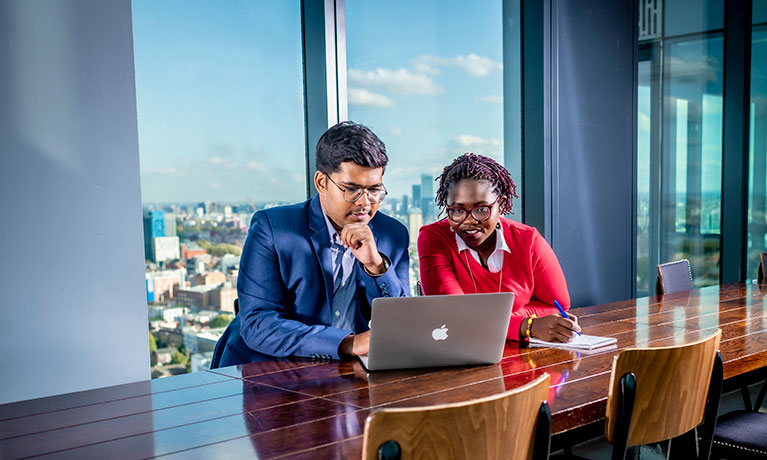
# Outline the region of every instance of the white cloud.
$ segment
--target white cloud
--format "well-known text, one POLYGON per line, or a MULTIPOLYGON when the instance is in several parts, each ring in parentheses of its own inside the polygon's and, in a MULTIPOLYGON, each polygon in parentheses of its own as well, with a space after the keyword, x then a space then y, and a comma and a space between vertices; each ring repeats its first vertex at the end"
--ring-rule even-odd
POLYGON ((466 148, 468 148, 476 146, 491 145, 495 146, 500 145, 500 141, 497 139, 486 139, 481 137, 475 136, 468 134, 462 134, 457 136, 456 141, 459 146, 466 148))
POLYGON ((170 167, 168 168, 148 170, 144 174, 155 175, 170 176, 177 175, 179 172, 178 168, 174 167, 170 167))
POLYGON ((266 167, 261 163, 253 161, 251 161, 246 164, 247 169, 254 170, 260 172, 266 172, 266 167))
POLYGON ((477 102, 481 102, 493 104, 500 104, 504 101, 502 96, 482 96, 482 97, 475 98, 477 102))
POLYGON ((348 90, 348 100, 349 104, 359 106, 384 107, 390 107, 394 105, 394 102, 389 98, 381 94, 376 93, 363 89, 349 87, 348 90))
POLYGON ((238 165, 230 160, 217 156, 212 156, 208 161, 209 166, 219 167, 234 168, 238 165))
POLYGON ((447 144, 447 151, 456 153, 457 154, 467 152, 479 154, 491 157, 497 160, 503 157, 503 141, 493 138, 483 138, 478 136, 467 134, 461 134, 447 144))
POLYGON ((216 182, 209 182, 211 183, 209 185, 211 189, 218 189, 220 188, 220 184, 216 182))
POLYGON ((394 70, 382 68, 378 68, 371 71, 365 71, 358 69, 349 69, 347 75, 348 82, 350 87, 361 88, 365 89, 372 88, 381 89, 401 94, 409 94, 432 95, 443 93, 444 89, 435 83, 426 75, 414 73, 407 69, 401 68, 394 70))
POLYGON ((390 135, 393 136, 398 136, 402 135, 402 129, 398 127, 393 127, 389 132, 390 135))
POLYGON ((413 61, 414 68, 420 72, 434 74, 439 73, 439 67, 457 67, 462 69, 469 75, 473 77, 481 77, 489 75, 493 71, 502 69, 502 63, 494 61, 492 59, 472 53, 465 56, 456 56, 449 58, 444 58, 439 56, 427 55, 420 56, 413 61))
POLYGON ((429 56, 422 56, 412 61, 413 66, 416 72, 424 74, 438 75, 442 73, 441 69, 428 62, 428 59, 423 59, 429 56))

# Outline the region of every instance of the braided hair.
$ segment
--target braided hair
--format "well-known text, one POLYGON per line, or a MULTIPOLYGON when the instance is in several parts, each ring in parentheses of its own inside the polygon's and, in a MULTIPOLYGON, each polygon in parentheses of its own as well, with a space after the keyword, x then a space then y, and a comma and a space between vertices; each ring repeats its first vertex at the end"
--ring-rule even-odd
POLYGON ((439 187, 436 193, 436 201, 439 207, 444 209, 447 205, 448 190, 455 184, 464 179, 479 180, 486 180, 491 183, 495 192, 504 199, 503 207, 499 209, 501 215, 511 213, 512 205, 512 198, 519 198, 516 192, 516 186, 507 169, 491 158, 473 153, 466 153, 456 158, 452 163, 444 168, 442 174, 437 177, 439 187))

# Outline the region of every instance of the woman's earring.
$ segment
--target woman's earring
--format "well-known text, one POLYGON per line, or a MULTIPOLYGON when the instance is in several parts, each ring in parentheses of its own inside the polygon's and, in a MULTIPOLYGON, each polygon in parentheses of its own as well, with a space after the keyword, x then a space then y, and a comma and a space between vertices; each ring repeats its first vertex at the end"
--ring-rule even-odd
POLYGON ((455 231, 453 227, 451 226, 449 227, 450 231, 454 233, 455 231))
POLYGON ((496 225, 496 229, 500 229, 499 230, 501 229, 501 225, 499 221, 496 225))

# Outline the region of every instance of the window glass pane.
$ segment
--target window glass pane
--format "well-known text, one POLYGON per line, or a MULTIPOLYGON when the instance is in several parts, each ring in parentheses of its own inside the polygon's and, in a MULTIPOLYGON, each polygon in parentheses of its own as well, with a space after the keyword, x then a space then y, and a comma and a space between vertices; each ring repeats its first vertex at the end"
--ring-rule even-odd
POLYGON ((637 126, 637 251, 637 291, 641 295, 647 295, 650 291, 649 263, 650 209, 650 166, 651 144, 651 127, 652 119, 651 115, 652 89, 651 60, 646 60, 638 62, 638 80, 637 105, 638 109, 637 126))
POLYGON ((753 24, 767 24, 767 0, 753 0, 752 9, 752 20, 753 24))
POLYGON ((145 241, 146 277, 150 322, 158 351, 152 356, 153 368, 153 377, 206 367, 211 352, 226 318, 220 315, 232 313, 239 256, 254 209, 303 200, 306 193, 300 3, 280 0, 263 1, 233 0, 223 5, 212 0, 176 1, 133 0, 134 44, 145 241), (171 360, 179 364, 172 366, 164 363, 171 360))
POLYGON ((750 119, 748 211, 747 266, 746 279, 756 279, 759 262, 759 253, 767 251, 767 25, 753 26, 752 33, 751 88, 751 106, 750 119))
POLYGON ((708 31, 719 30, 723 29, 723 0, 663 0, 664 16, 664 33, 665 37, 669 37, 681 35, 695 34, 708 31))
MULTIPOLYGON (((418 264, 415 243, 420 225, 435 221, 438 212, 433 201, 437 186, 434 180, 451 160, 466 151, 482 154, 504 163, 502 2, 485 0, 476 2, 406 1, 375 2, 352 0, 346 2, 346 23, 349 119, 370 126, 386 143, 390 161, 384 179, 390 193, 381 209, 409 226, 411 241, 411 277, 418 277, 418 264)), ((519 201, 513 204, 517 219, 522 215, 519 201)), ((516 184, 521 184, 519 170, 511 171, 516 184)))
POLYGON ((664 146, 662 154, 661 183, 662 202, 661 223, 661 262, 686 258, 690 260, 696 286, 717 284, 719 280, 720 250, 722 103, 722 67, 723 41, 720 35, 708 37, 666 41, 664 47, 665 56, 664 69, 664 146))

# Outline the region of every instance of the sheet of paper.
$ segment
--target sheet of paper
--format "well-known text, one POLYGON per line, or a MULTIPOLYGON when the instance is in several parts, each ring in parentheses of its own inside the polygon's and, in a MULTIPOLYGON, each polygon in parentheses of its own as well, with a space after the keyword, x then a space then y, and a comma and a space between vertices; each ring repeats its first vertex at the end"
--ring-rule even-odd
POLYGON ((576 350, 590 350, 616 344, 618 340, 614 337, 610 337, 594 336, 584 334, 575 337, 572 341, 567 343, 557 342, 549 342, 534 338, 530 339, 530 346, 540 346, 564 348, 576 350))

